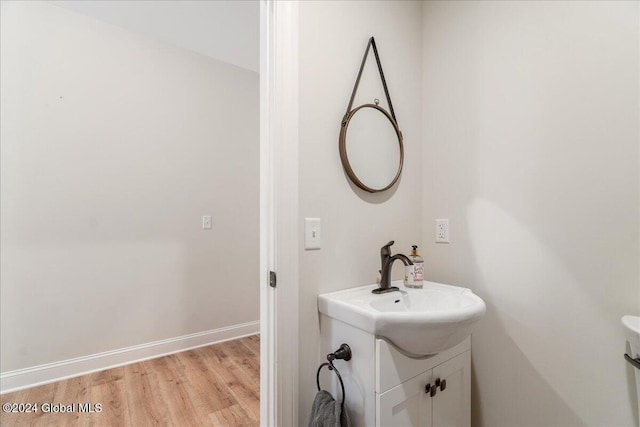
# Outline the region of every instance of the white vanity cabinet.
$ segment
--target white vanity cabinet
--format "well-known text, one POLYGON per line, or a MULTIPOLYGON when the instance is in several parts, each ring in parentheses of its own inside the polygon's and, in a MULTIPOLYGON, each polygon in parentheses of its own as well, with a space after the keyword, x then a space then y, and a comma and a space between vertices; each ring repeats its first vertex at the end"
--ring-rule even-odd
POLYGON ((456 356, 382 393, 376 393, 376 427, 417 426, 432 427, 457 426, 470 426, 470 350, 456 356))
MULTIPOLYGON (((335 364, 341 375, 345 386, 346 405, 353 427, 470 427, 470 380, 471 340, 469 336, 457 345, 433 356, 423 359, 414 359, 406 356, 385 340, 333 318, 321 315, 322 354, 332 353, 343 343, 347 343, 353 352, 351 361, 336 360, 335 364), (435 394, 430 390, 436 387, 435 394)), ((338 399, 342 398, 336 376, 323 369, 320 380, 322 387, 328 390, 338 399)))

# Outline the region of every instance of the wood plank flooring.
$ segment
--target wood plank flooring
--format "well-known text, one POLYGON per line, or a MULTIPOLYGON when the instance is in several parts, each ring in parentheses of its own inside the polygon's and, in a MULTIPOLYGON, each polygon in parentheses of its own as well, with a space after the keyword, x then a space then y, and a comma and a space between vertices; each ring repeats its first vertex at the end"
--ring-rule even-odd
POLYGON ((0 396, 1 403, 38 403, 38 413, 0 413, 0 427, 33 426, 130 426, 134 427, 153 426, 259 426, 259 335, 213 345, 41 386, 0 396), (43 404, 73 405, 72 412, 45 413, 43 404), (78 404, 94 404, 101 403, 101 412, 82 412, 78 404))

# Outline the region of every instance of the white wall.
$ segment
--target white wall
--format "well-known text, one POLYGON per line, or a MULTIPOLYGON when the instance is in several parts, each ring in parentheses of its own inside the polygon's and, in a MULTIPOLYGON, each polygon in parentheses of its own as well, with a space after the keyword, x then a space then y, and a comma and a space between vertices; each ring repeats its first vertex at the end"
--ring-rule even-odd
MULTIPOLYGON (((379 249, 389 241, 395 240, 394 252, 408 253, 411 244, 421 244, 420 192, 421 188, 421 90, 421 2, 335 1, 308 2, 299 2, 299 117, 300 223, 302 228, 304 217, 319 217, 322 221, 322 248, 317 251, 304 251, 302 240, 300 244, 299 409, 300 425, 306 425, 316 387, 315 382, 316 369, 323 358, 319 353, 319 320, 316 302, 317 294, 375 282, 380 265, 379 249), (338 137, 342 121, 369 36, 375 37, 399 125, 404 135, 405 151, 405 167, 399 186, 383 194, 370 195, 352 187, 342 169, 338 149, 338 137)), ((355 104, 371 103, 374 97, 384 100, 372 53, 355 104)), ((396 279, 403 270, 397 265, 396 279)))
POLYGON ((207 58, 45 3, 36 2, 2 3, 1 66, 1 358, 3 372, 256 320, 259 316, 258 273, 258 142, 259 82, 257 73, 207 58), (201 215, 213 215, 213 230, 201 230, 201 215))
POLYGON ((473 338, 473 426, 575 426, 637 426, 634 413, 637 401, 629 368, 622 357, 625 346, 619 318, 624 314, 638 312, 639 285, 638 244, 639 209, 638 2, 425 2, 423 13, 423 221, 428 279, 472 287, 487 303, 487 314, 473 338), (433 244, 434 218, 451 218, 451 245, 433 244))
POLYGON ((102 0, 49 0, 54 4, 142 34, 150 36, 158 40, 191 50, 219 60, 257 72, 259 71, 259 0, 130 0, 124 1, 102 0))

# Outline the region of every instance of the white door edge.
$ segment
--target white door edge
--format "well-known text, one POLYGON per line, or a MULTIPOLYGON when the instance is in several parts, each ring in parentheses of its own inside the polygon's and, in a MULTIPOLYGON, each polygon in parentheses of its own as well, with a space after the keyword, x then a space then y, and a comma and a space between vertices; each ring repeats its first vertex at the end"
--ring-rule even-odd
POLYGON ((260 260, 261 377, 260 406, 261 426, 298 426, 298 213, 298 59, 297 32, 298 12, 297 3, 292 1, 261 0, 260 29, 261 40, 260 79, 260 260), (268 271, 275 271, 277 275, 277 285, 275 289, 269 286, 268 271))

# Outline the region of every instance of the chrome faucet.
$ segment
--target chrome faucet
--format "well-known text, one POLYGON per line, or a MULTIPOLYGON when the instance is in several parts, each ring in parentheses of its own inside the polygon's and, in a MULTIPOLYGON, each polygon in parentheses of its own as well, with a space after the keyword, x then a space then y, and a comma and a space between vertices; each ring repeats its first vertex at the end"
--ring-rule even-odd
POLYGON ((381 276, 379 288, 372 290, 372 293, 378 294, 400 290, 396 287, 390 286, 391 282, 391 272, 394 261, 401 260, 405 266, 413 265, 413 262, 406 256, 402 254, 396 254, 392 256, 390 248, 395 243, 392 241, 382 247, 380 252, 381 256, 381 268, 380 272, 381 276))

